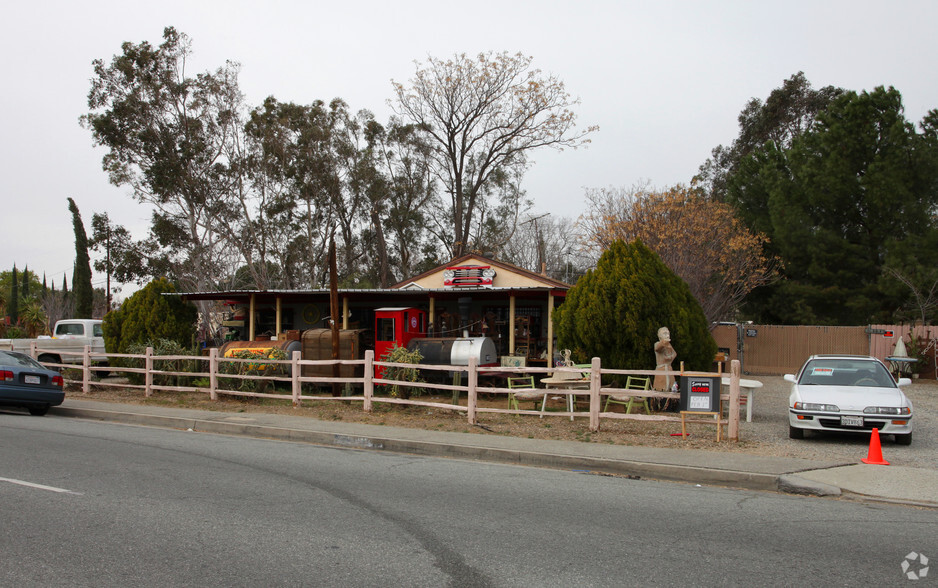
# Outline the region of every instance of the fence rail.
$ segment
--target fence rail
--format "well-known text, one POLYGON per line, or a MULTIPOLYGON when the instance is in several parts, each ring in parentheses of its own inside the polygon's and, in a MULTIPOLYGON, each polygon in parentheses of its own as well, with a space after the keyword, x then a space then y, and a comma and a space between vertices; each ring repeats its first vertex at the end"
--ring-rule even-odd
MULTIPOLYGON (((607 383, 615 383, 615 376, 637 375, 653 377, 657 375, 719 377, 729 376, 728 393, 721 393, 721 401, 728 401, 727 416, 716 419, 689 419, 685 421, 727 426, 727 439, 739 441, 740 363, 734 359, 729 373, 675 370, 669 371, 602 369, 600 358, 594 358, 588 367, 479 367, 475 358, 470 358, 468 366, 403 364, 375 360, 373 351, 367 350, 362 360, 303 360, 299 351, 294 351, 290 360, 221 358, 216 348, 210 349, 207 356, 156 356, 149 347, 144 354, 92 354, 88 345, 83 352, 57 352, 63 356, 80 356, 81 363, 44 363, 49 367, 80 370, 81 379, 67 378, 67 383, 80 385, 84 394, 90 392, 91 386, 139 389, 149 398, 155 391, 205 393, 214 401, 221 395, 290 400, 295 407, 306 401, 361 401, 365 412, 371 412, 374 402, 429 407, 466 413, 470 425, 478 424, 478 413, 490 413, 544 416, 543 411, 479 406, 478 397, 480 393, 506 396, 521 391, 542 390, 551 396, 589 397, 589 409, 579 412, 574 401, 572 411, 546 413, 551 416, 572 417, 588 417, 590 431, 599 431, 601 419, 620 419, 681 422, 681 417, 675 414, 627 414, 601 411, 603 396, 660 398, 678 400, 680 395, 672 392, 640 391, 603 385, 604 375, 607 383), (519 374, 547 376, 564 372, 588 374, 589 388, 575 389, 511 388, 495 385, 500 377, 519 374), (376 368, 399 368, 453 374, 453 383, 397 380, 375 377, 376 368), (374 393, 377 385, 391 391, 396 387, 453 391, 453 402, 448 404, 374 393), (353 377, 303 376, 303 366, 344 365, 361 366, 362 376, 353 377), (253 381, 266 386, 277 383, 290 387, 290 394, 226 389, 221 384, 229 381, 253 381), (94 380, 93 374, 106 372, 116 374, 143 374, 143 385, 94 380), (362 392, 338 396, 304 393, 304 384, 318 386, 345 385, 346 393, 353 388, 362 392), (92 356, 142 361, 144 367, 93 364, 92 356), (158 369, 157 365, 171 361, 184 362, 206 368, 201 370, 158 369), (154 383, 155 375, 189 380, 190 385, 170 385, 154 383), (250 373, 228 373, 238 365, 248 365, 250 373), (286 374, 262 374, 282 367, 286 374), (481 386, 480 377, 489 384, 481 386)), ((35 359, 43 352, 35 343, 30 352, 35 359)))

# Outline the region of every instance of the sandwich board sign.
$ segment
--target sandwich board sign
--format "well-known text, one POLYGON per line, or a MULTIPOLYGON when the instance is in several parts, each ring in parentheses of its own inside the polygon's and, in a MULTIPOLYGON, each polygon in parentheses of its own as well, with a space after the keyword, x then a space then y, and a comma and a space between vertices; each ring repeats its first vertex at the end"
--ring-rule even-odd
POLYGON ((680 411, 706 412, 720 412, 720 393, 721 379, 717 377, 695 376, 682 376, 680 390, 681 394, 680 401, 680 411))

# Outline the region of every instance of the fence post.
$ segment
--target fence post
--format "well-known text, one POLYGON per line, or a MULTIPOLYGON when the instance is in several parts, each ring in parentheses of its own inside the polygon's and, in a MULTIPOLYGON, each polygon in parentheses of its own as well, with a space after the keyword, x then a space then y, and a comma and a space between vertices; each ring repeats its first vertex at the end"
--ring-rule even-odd
POLYGON ((90 391, 91 380, 90 357, 91 345, 85 345, 83 349, 82 364, 82 390, 84 394, 88 394, 90 391))
POLYGON ((477 391, 476 389, 478 381, 478 358, 470 355, 468 363, 468 392, 467 390, 468 399, 467 404, 468 408, 467 413, 469 425, 475 425, 477 420, 476 417, 477 391))
POLYGON ((599 419, 601 400, 600 390, 601 384, 601 361, 599 357, 593 357, 591 363, 589 425, 590 432, 598 432, 600 427, 599 419))
MULTIPOLYGON (((31 341, 29 345, 30 349, 30 355, 33 359, 37 359, 38 361, 38 343, 35 341, 31 341)), ((11 348, 12 350, 12 345, 11 348)))
POLYGON ((153 359, 153 347, 147 347, 145 353, 145 396, 149 397, 152 395, 153 373, 152 374, 154 364, 153 359))
POLYGON ((740 402, 740 375, 741 369, 739 360, 732 360, 731 365, 731 375, 729 391, 728 430, 728 437, 730 441, 739 442, 740 402))
POLYGON ((363 382, 364 401, 363 406, 363 411, 370 413, 372 410, 372 401, 374 390, 374 384, 373 380, 374 372, 374 350, 366 350, 364 357, 363 382))
POLYGON ((218 401, 217 387, 218 389, 218 348, 212 347, 209 352, 209 375, 210 387, 209 391, 211 401, 218 401))
POLYGON ((301 385, 300 380, 300 366, 299 362, 301 355, 301 351, 297 350, 292 351, 291 366, 292 392, 294 409, 300 406, 301 385))

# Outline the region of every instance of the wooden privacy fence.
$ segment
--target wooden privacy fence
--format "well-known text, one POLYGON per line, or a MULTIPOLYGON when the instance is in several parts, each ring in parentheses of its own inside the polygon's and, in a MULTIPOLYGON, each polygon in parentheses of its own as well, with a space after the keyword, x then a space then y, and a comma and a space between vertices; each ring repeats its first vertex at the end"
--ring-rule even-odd
POLYGON ((744 361, 747 371, 756 374, 780 374, 797 372, 809 356, 816 354, 851 354, 866 355, 869 351, 869 338, 864 327, 842 327, 820 326, 809 327, 768 325, 744 327, 743 339, 744 343, 744 361))
POLYGON ((918 367, 922 377, 935 378, 938 365, 935 356, 938 327, 898 325, 840 326, 796 326, 741 324, 721 324, 714 327, 711 332, 719 348, 728 354, 728 359, 740 360, 744 374, 777 375, 797 372, 809 356, 816 354, 846 354, 869 355, 884 360, 893 354, 897 341, 902 338, 908 346, 912 335, 923 344, 926 357, 918 367))
MULTIPOLYGON (((641 421, 682 422, 679 414, 630 414, 601 411, 602 397, 608 395, 679 399, 679 393, 628 390, 624 388, 603 386, 603 376, 652 376, 658 375, 720 377, 727 375, 719 372, 662 371, 602 369, 600 358, 594 358, 588 367, 521 368, 479 367, 475 358, 470 358, 468 366, 409 364, 375 361, 373 351, 367 350, 362 360, 303 360, 299 351, 295 351, 289 360, 219 358, 217 348, 210 349, 208 356, 180 356, 154 355, 151 347, 143 355, 125 354, 105 354, 107 358, 140 360, 144 367, 118 367, 93 364, 90 346, 83 353, 71 353, 82 357, 81 365, 51 364, 47 366, 81 370, 81 379, 65 379, 69 384, 80 384, 84 393, 90 392, 92 386, 140 389, 147 398, 157 391, 207 393, 213 401, 223 395, 290 400, 295 407, 306 401, 361 401, 365 412, 370 412, 375 402, 430 407, 466 413, 469 424, 477 425, 479 413, 495 413, 544 416, 544 412, 533 410, 516 410, 478 406, 479 393, 507 396, 520 390, 497 386, 480 386, 480 374, 490 381, 521 373, 529 375, 571 372, 588 375, 589 389, 540 389, 550 396, 572 395, 589 398, 588 411, 574 411, 546 413, 553 416, 589 417, 589 431, 599 431, 601 419, 625 419, 641 421), (453 391, 455 401, 451 404, 375 394, 376 386, 397 386, 453 391), (442 379, 454 372, 453 384, 396 380, 375 377, 375 367, 412 369, 439 373, 442 379), (303 366, 331 366, 337 364, 361 367, 363 376, 340 377, 302 376, 303 366), (224 389, 221 382, 247 380, 290 385, 290 394, 224 389), (327 387, 337 384, 347 384, 361 393, 340 396, 307 394, 303 384, 327 387), (221 367, 244 365, 252 366, 255 372, 263 371, 264 366, 284 366, 288 374, 279 376, 227 373, 221 367), (139 374, 143 376, 143 385, 92 380, 96 372, 139 374), (179 371, 159 369, 161 364, 182 361, 204 365, 204 371, 179 371), (200 381, 199 385, 168 385, 155 383, 155 376, 167 376, 200 381), (466 404, 456 402, 464 393, 466 404)), ((734 442, 739 440, 740 371, 738 360, 731 363, 729 394, 721 394, 721 400, 729 407, 726 418, 718 417, 718 426, 727 426, 727 437, 734 442)), ((36 358, 43 351, 34 345, 31 352, 36 358)), ((714 424, 714 419, 685 421, 714 424)))
POLYGON ((870 346, 870 355, 883 359, 888 356, 893 355, 898 340, 902 339, 910 356, 914 355, 912 347, 913 338, 920 345, 922 354, 919 362, 914 369, 921 378, 938 379, 938 357, 936 357, 936 347, 938 347, 938 326, 924 325, 871 325, 870 346))

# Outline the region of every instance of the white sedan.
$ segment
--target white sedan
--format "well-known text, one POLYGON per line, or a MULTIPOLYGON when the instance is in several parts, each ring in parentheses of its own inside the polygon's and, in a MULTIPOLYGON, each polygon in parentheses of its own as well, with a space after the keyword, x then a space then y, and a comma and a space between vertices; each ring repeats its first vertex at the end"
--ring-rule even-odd
POLYGON ((839 355, 815 355, 808 359, 797 375, 785 374, 784 379, 792 383, 789 404, 790 438, 803 439, 805 430, 852 432, 870 432, 875 427, 881 433, 894 435, 897 444, 910 445, 912 438, 912 404, 899 387, 911 384, 910 378, 901 378, 896 382, 884 364, 878 359, 867 356, 839 355))

